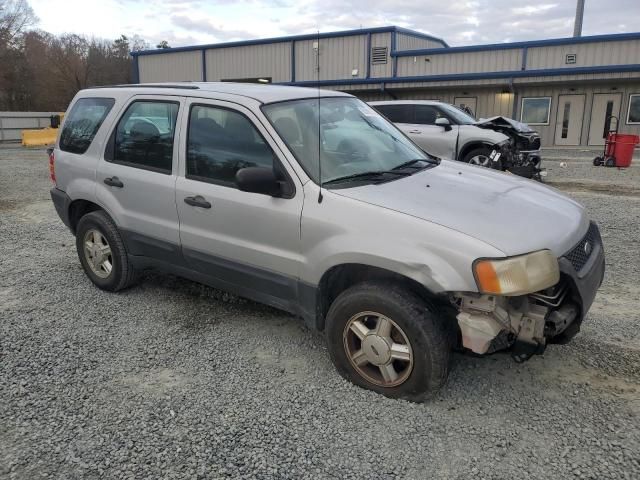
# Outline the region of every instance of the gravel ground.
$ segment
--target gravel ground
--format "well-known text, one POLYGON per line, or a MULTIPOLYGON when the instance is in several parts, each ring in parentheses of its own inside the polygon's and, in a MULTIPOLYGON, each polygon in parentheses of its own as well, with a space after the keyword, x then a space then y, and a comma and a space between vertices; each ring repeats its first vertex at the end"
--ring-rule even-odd
POLYGON ((173 277, 148 275, 140 285, 115 295, 96 290, 80 270, 71 235, 58 219, 49 200, 46 157, 43 151, 0 148, 0 478, 271 478, 449 478, 453 479, 570 478, 640 478, 640 339, 637 301, 640 295, 640 194, 612 195, 623 181, 638 187, 639 170, 593 169, 586 166, 550 170, 549 181, 556 181, 587 208, 600 225, 608 253, 606 279, 580 335, 568 346, 550 346, 544 354, 518 366, 504 353, 481 358, 456 353, 449 384, 436 399, 423 405, 393 400, 359 389, 340 378, 330 363, 322 335, 307 330, 300 321, 284 313, 173 277), (609 185, 609 190, 590 190, 585 180, 609 185))

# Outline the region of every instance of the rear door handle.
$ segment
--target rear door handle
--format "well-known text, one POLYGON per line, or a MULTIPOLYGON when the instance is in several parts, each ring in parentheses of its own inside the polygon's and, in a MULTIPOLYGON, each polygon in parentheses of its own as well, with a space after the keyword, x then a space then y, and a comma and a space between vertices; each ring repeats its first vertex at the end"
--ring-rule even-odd
POLYGON ((211 209, 211 203, 205 200, 202 196, 198 195, 197 196, 187 197, 184 198, 184 202, 191 206, 209 209, 210 207, 211 209))
POLYGON ((112 176, 114 177, 109 177, 104 179, 104 183, 109 186, 120 188, 123 188, 124 184, 119 179, 117 176, 112 176))

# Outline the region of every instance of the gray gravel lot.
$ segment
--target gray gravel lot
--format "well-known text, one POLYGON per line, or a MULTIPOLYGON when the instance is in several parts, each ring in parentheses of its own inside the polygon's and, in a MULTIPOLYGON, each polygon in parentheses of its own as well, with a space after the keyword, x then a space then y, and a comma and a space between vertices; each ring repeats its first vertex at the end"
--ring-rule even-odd
POLYGON ((307 330, 300 321, 284 313, 175 277, 147 275, 141 284, 117 295, 98 291, 83 274, 75 252, 73 238, 58 219, 49 199, 46 156, 42 150, 0 149, 0 478, 260 478, 541 478, 640 478, 640 222, 640 170, 595 169, 574 159, 562 170, 558 161, 550 161, 550 182, 558 182, 599 221, 608 254, 606 279, 580 335, 568 346, 550 346, 544 355, 518 366, 504 353, 481 358, 456 353, 449 384, 431 403, 417 404, 393 400, 359 389, 340 378, 330 363, 322 335, 307 330), (623 196, 614 194, 622 184, 628 188, 623 196))

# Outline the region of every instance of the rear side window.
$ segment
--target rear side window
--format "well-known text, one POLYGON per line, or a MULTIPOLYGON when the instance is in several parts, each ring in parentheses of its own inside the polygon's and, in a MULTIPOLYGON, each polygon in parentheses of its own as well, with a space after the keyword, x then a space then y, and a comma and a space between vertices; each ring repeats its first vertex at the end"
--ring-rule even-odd
POLYGON ((79 154, 85 153, 91 144, 98 130, 116 101, 112 98, 81 98, 74 105, 65 121, 61 135, 59 145, 60 149, 67 152, 79 154))
POLYGON ((407 104, 396 104, 392 105, 375 105, 374 108, 394 123, 414 123, 414 112, 413 105, 407 104))
POLYGON ((239 169, 249 167, 261 167, 274 168, 274 155, 271 149, 249 119, 240 113, 223 108, 195 105, 191 109, 188 129, 186 175, 188 178, 235 187, 235 175, 239 169))
POLYGON ((178 102, 141 100, 131 103, 119 121, 105 153, 105 159, 117 163, 167 174, 171 173, 172 169, 174 136, 179 106, 178 102))

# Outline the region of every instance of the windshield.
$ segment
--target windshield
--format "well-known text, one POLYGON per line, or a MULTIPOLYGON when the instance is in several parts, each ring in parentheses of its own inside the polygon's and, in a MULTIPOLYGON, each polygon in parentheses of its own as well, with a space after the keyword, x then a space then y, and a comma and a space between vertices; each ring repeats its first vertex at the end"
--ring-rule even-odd
POLYGON ((457 107, 453 105, 447 104, 440 104, 439 107, 450 117, 458 124, 465 125, 475 124, 477 120, 464 111, 457 107))
POLYGON ((307 99, 276 103, 264 106, 263 110, 268 119, 307 173, 315 182, 319 183, 319 158, 321 158, 322 182, 329 182, 336 179, 371 172, 378 172, 391 170, 414 160, 432 161, 432 157, 421 150, 409 140, 395 127, 373 109, 355 97, 307 99), (318 106, 320 102, 320 122, 318 122, 318 106))

